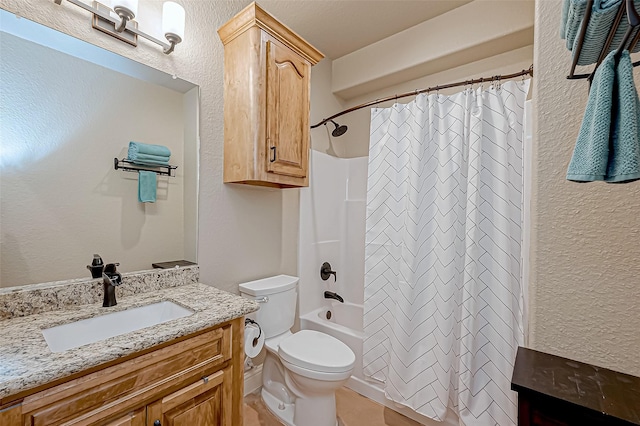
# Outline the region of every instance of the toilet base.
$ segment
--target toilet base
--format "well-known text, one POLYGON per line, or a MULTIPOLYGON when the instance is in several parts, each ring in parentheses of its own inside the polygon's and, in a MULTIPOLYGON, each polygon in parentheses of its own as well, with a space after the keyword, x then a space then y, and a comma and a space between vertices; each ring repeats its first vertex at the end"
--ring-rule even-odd
MULTIPOLYGON (((265 404, 271 413, 287 426, 305 426, 303 425, 297 425, 293 422, 295 411, 295 403, 291 404, 284 404, 270 393, 263 387, 261 391, 262 400, 265 404), (285 407, 281 410, 280 407, 285 407)), ((338 422, 336 418, 335 426, 338 426, 338 422)))
POLYGON ((287 426, 296 426, 293 422, 294 415, 295 411, 295 404, 286 404, 279 400, 270 393, 263 387, 261 391, 262 400, 265 404, 271 413, 275 415, 279 419, 287 426), (283 407, 282 409, 279 407, 283 407))

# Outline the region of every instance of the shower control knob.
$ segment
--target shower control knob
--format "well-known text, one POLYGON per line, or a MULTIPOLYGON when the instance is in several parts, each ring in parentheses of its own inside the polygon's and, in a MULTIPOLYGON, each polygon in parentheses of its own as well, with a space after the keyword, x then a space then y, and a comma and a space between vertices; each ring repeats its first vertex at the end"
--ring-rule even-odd
POLYGON ((336 272, 331 269, 331 265, 327 262, 323 262, 320 272, 320 273, 322 280, 328 280, 331 275, 335 276, 334 277, 334 283, 337 279, 336 272))

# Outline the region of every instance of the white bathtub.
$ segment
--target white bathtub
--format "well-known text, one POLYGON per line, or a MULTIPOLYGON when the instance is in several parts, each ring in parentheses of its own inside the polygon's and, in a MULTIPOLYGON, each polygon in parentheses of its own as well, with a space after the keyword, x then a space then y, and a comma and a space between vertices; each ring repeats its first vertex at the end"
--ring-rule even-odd
POLYGON ((347 387, 391 409, 427 426, 458 425, 456 414, 451 413, 444 422, 438 422, 421 415, 406 407, 397 404, 385 397, 382 383, 372 382, 364 377, 362 364, 363 344, 363 306, 347 302, 343 303, 332 301, 329 305, 312 311, 300 317, 300 329, 308 329, 322 332, 337 338, 349 346, 356 356, 356 363, 352 376, 347 383, 347 387))

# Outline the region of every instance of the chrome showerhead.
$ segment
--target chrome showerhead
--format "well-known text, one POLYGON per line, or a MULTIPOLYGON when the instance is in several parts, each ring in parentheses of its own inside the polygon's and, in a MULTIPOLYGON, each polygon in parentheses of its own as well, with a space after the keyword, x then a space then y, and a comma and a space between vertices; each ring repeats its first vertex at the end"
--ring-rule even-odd
POLYGON ((333 137, 337 137, 341 136, 345 133, 347 132, 348 128, 346 125, 338 125, 335 121, 331 120, 330 120, 334 125, 335 127, 331 134, 332 134, 333 137))

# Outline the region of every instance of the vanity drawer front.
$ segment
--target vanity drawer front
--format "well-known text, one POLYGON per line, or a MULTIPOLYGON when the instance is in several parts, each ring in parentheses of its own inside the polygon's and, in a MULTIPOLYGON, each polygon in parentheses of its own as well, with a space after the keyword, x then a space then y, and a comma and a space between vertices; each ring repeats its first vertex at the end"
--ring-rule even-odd
POLYGON ((106 410, 98 410, 107 418, 123 411, 141 406, 163 394, 172 392, 197 378, 210 372, 212 368, 222 364, 231 359, 231 325, 215 329, 155 351, 59 385, 27 397, 23 400, 23 411, 26 425, 57 425, 69 422, 76 424, 72 419, 82 418, 84 414, 102 407, 106 410))

